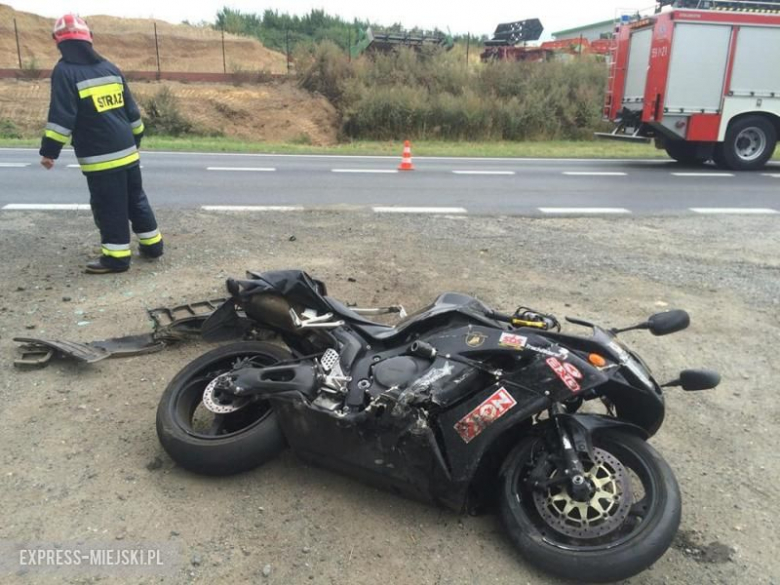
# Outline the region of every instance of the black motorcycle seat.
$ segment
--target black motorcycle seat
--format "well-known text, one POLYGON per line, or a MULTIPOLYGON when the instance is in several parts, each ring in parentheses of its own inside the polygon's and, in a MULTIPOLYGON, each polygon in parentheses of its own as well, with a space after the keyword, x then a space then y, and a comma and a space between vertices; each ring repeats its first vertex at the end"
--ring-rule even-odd
POLYGON ((474 297, 459 293, 447 292, 439 295, 432 304, 410 315, 396 326, 392 326, 374 322, 369 320, 355 312, 341 302, 331 297, 324 297, 335 313, 371 337, 380 340, 386 340, 402 332, 414 324, 424 320, 435 314, 445 311, 477 306, 486 311, 490 310, 474 297))
POLYGON ((352 323, 377 327, 384 328, 392 328, 392 326, 377 323, 369 320, 354 311, 340 301, 328 296, 324 297, 329 304, 334 313, 352 323))

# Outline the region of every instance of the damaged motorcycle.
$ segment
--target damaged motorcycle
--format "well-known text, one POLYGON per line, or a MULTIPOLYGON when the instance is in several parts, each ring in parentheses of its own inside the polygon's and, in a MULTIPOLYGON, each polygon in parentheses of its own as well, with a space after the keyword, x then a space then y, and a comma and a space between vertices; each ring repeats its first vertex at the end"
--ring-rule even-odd
POLYGON ((571 317, 567 322, 590 330, 588 336, 563 333, 556 317, 521 307, 513 315, 497 312, 470 295, 442 293, 433 303, 390 327, 367 318, 388 311, 403 314, 403 308, 356 309, 328 296, 325 285, 301 271, 248 272, 246 279, 226 282, 230 297, 203 324, 203 336, 213 337, 247 319, 258 330, 273 330, 281 343, 242 341, 219 347, 194 360, 175 376, 163 394, 157 413, 157 432, 164 449, 181 466, 198 474, 221 475, 242 472, 263 464, 289 446, 304 461, 327 467, 399 494, 466 512, 497 511, 512 543, 529 562, 559 577, 592 582, 623 580, 649 567, 667 551, 680 524, 681 496, 672 469, 646 441, 658 431, 665 417, 663 387, 681 386, 686 391, 712 389, 720 382, 716 371, 684 370, 677 379, 660 386, 645 363, 617 337, 620 332, 643 328, 660 337, 687 328, 689 315, 680 309, 654 315, 644 322, 624 329, 608 329, 571 317))

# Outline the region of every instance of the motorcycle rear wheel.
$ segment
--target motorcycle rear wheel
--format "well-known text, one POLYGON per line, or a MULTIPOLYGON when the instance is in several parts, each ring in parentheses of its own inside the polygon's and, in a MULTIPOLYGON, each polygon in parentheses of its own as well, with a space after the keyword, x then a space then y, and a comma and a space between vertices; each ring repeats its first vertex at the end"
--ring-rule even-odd
POLYGON ((167 453, 181 467, 199 474, 220 476, 240 473, 261 465, 279 454, 287 445, 269 403, 263 400, 253 401, 230 413, 215 415, 203 405, 203 395, 207 385, 217 376, 231 370, 240 360, 248 360, 260 366, 268 366, 291 358, 290 354, 277 346, 263 342, 250 341, 235 343, 217 348, 197 358, 182 369, 169 384, 162 396, 157 410, 156 427, 159 440, 167 453))
MULTIPOLYGON (((549 457, 544 442, 537 438, 526 439, 513 450, 504 462, 500 480, 500 513, 502 522, 515 546, 528 561, 549 573, 580 582, 610 582, 626 579, 644 570, 660 558, 670 546, 679 526, 681 513, 681 499, 678 484, 669 466, 653 448, 638 437, 611 430, 593 436, 594 447, 611 460, 613 468, 623 467, 623 477, 631 477, 617 490, 620 494, 627 490, 632 493, 621 516, 612 519, 617 525, 595 530, 584 538, 578 536, 578 527, 567 526, 564 520, 555 525, 555 506, 540 509, 538 493, 535 503, 534 493, 524 480, 541 457, 549 457), (640 486, 643 495, 639 500, 636 495, 640 486)), ((547 501, 568 498, 568 491, 562 495, 560 491, 547 501)), ((571 511, 579 503, 570 499, 564 505, 571 511)), ((604 509, 604 504, 597 503, 595 509, 604 509)))

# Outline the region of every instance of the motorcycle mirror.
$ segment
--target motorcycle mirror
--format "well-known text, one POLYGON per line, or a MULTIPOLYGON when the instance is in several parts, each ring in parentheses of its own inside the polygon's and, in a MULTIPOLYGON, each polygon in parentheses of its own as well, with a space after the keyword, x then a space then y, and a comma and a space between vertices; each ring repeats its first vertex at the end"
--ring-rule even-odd
POLYGON ((689 326, 690 322, 690 318, 687 312, 682 310, 674 310, 653 315, 645 322, 625 328, 614 328, 609 331, 613 334, 617 334, 632 330, 645 329, 649 330, 653 335, 660 336, 677 332, 683 330, 689 326))
POLYGON ((647 327, 653 335, 658 336, 668 335, 686 329, 690 324, 690 318, 688 313, 683 310, 673 310, 668 312, 653 314, 646 323, 647 327))
POLYGON ((686 391, 696 391, 712 389, 718 386, 721 380, 719 373, 713 370, 685 370, 681 372, 679 378, 663 385, 663 387, 671 387, 680 386, 686 391))

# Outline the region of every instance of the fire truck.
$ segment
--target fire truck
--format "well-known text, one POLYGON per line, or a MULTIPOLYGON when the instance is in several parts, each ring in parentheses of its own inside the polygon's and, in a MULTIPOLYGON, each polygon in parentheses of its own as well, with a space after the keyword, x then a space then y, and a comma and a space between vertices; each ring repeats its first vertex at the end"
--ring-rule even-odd
POLYGON ((599 133, 598 137, 648 142, 652 140, 672 158, 684 164, 703 164, 712 159, 719 167, 734 170, 761 169, 774 153, 780 128, 780 1, 751 2, 707 0, 703 1, 679 0, 667 11, 621 25, 617 30, 610 69, 603 117, 617 125, 612 133, 599 133))

